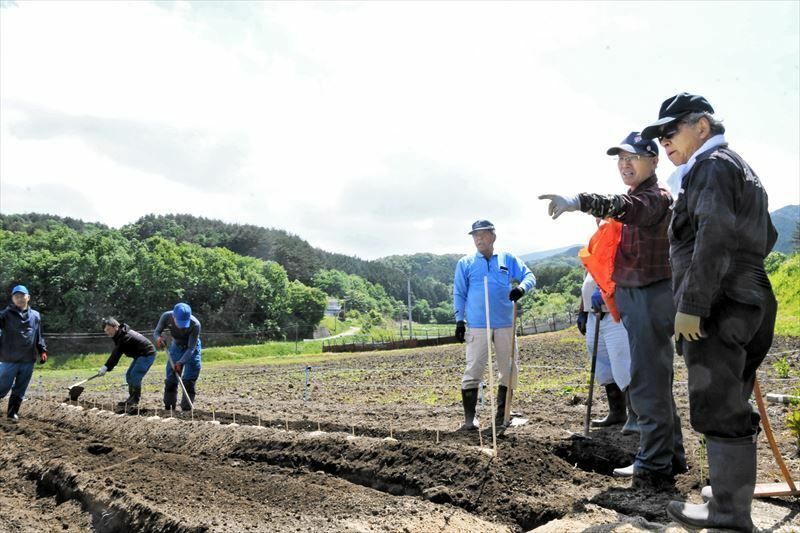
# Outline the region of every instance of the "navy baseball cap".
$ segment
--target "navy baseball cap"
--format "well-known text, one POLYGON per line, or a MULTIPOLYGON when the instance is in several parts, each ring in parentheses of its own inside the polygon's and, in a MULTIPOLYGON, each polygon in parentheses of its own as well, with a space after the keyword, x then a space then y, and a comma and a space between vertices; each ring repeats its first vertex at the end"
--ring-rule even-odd
POLYGON ((625 151, 637 154, 653 156, 658 156, 658 147, 656 141, 645 139, 641 136, 640 132, 634 131, 629 134, 621 143, 608 149, 607 154, 612 156, 616 155, 621 151, 625 151))
POLYGON ((646 139, 653 139, 658 137, 664 126, 693 112, 707 112, 713 114, 714 110, 710 103, 703 96, 691 94, 684 92, 668 98, 662 104, 659 113, 659 118, 656 122, 645 128, 642 132, 642 137, 646 139))
POLYGON ((23 285, 18 285, 12 288, 11 294, 12 296, 17 293, 21 293, 24 294, 29 295, 29 292, 27 288, 23 285))
POLYGON ((184 303, 179 303, 174 306, 173 311, 173 317, 177 326, 180 328, 186 328, 190 325, 190 321, 192 314, 191 308, 188 304, 184 303))
POLYGON ((495 230, 495 226, 491 222, 487 220, 477 220, 472 224, 472 228, 469 233, 470 235, 478 231, 483 230, 495 230))

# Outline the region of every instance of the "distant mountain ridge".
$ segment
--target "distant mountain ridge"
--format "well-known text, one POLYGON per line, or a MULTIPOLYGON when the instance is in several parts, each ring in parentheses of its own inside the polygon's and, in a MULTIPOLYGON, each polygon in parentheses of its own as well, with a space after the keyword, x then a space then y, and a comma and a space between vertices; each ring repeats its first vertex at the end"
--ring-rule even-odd
POLYGON ((797 228, 798 220, 800 220, 800 205, 787 205, 776 210, 770 213, 774 225, 778 232, 778 239, 773 249, 778 252, 789 254, 793 252, 794 246, 792 238, 797 228))
POLYGON ((585 245, 580 244, 574 244, 558 248, 534 252, 533 252, 519 256, 525 263, 536 263, 554 256, 568 255, 570 254, 577 255, 578 250, 585 245))

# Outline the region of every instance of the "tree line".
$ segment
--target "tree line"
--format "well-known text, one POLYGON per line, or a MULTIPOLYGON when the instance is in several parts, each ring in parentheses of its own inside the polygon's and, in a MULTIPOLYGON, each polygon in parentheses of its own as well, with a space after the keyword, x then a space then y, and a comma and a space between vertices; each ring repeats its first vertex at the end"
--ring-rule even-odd
MULTIPOLYGON (((296 326, 301 336, 308 337, 322 316, 329 296, 338 299, 347 312, 375 325, 382 319, 407 320, 407 281, 411 278, 413 319, 418 322, 453 323, 452 290, 454 268, 461 255, 421 253, 369 261, 316 249, 300 238, 281 230, 234 224, 187 215, 146 216, 117 230, 104 225, 48 215, 31 214, 23 215, 0 215, 0 287, 7 289, 19 281, 29 285, 42 311, 46 312, 49 331, 94 331, 100 316, 119 315, 128 322, 143 327, 157 319, 157 313, 170 308, 177 301, 188 301, 209 331, 259 332, 262 338, 294 337, 296 326)), ((576 308, 582 272, 575 257, 556 257, 531 265, 537 278, 538 291, 521 302, 523 314, 561 313, 576 308)))

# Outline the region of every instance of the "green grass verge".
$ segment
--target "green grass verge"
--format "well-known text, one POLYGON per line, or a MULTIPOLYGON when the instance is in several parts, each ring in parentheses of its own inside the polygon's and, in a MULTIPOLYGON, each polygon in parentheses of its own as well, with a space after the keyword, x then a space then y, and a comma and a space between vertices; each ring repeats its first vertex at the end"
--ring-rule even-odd
MULTIPOLYGON (((249 362, 261 361, 265 359, 279 359, 283 360, 297 356, 305 357, 309 355, 322 355, 322 341, 315 341, 311 342, 271 342, 255 345, 216 347, 203 347, 202 352, 203 365, 217 361, 227 363, 240 361, 249 362)), ((38 368, 44 371, 67 371, 76 370, 97 369, 104 364, 110 353, 97 354, 92 353, 73 356, 63 357, 54 356, 49 359, 48 364, 38 368)), ((162 350, 157 356, 155 365, 166 365, 166 355, 162 350)), ((126 367, 130 359, 123 356, 118 366, 126 367)))
POLYGON ((778 312, 776 320, 775 333, 784 336, 800 336, 800 253, 795 253, 786 260, 770 277, 778 303, 778 312))

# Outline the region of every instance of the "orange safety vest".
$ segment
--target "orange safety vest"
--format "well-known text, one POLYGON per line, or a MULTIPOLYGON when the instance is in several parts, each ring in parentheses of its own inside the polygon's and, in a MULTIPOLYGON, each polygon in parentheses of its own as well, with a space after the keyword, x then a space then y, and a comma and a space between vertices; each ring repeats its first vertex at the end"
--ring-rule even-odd
POLYGON ((620 322, 621 318, 615 302, 614 295, 616 285, 612 278, 614 270, 614 261, 621 236, 622 223, 612 219, 605 219, 591 238, 587 247, 581 249, 578 254, 588 271, 599 287, 606 305, 615 322, 620 322))

